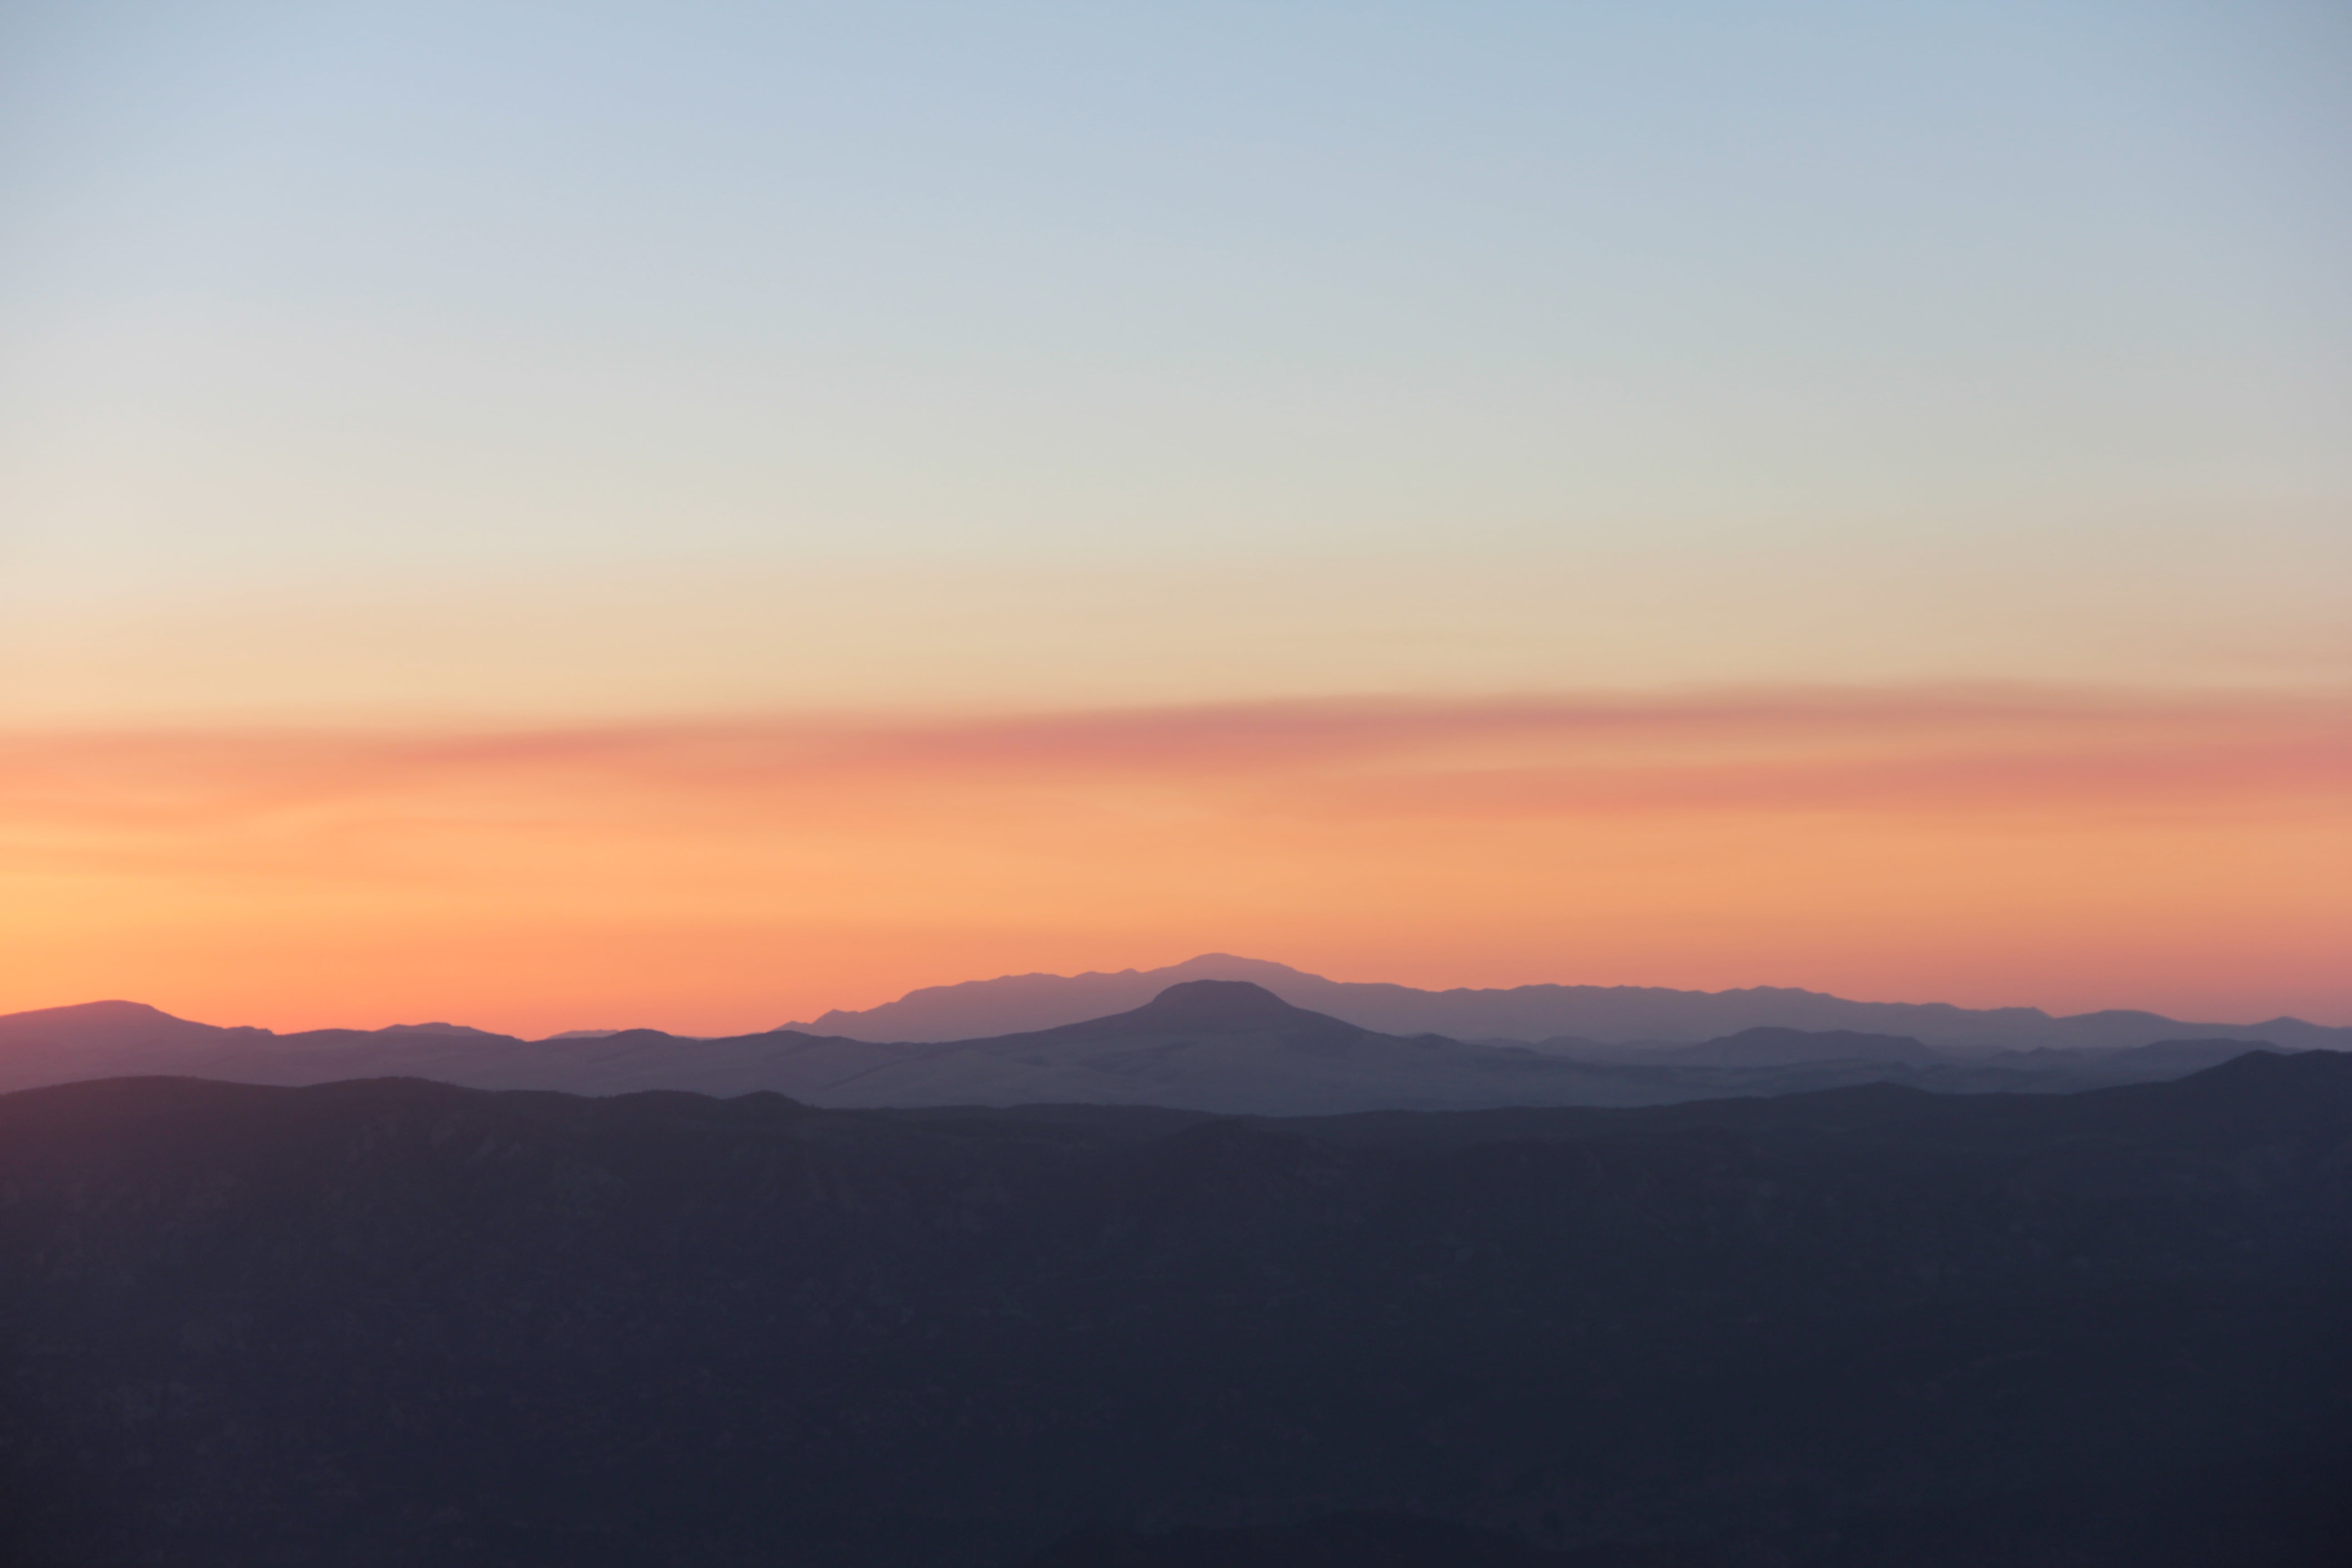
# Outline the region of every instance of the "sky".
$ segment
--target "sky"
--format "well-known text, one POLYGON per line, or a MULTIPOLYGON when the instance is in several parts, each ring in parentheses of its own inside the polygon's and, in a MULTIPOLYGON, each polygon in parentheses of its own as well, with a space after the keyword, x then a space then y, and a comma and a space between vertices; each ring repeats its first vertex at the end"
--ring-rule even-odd
POLYGON ((1794 984, 1868 998, 2352 1022, 2352 15, 2331 4, 938 5, 16 3, 0 12, 0 1010, 125 995, 215 1023, 754 1028, 984 973, 1149 966, 1220 950, 1405 984, 1794 984))

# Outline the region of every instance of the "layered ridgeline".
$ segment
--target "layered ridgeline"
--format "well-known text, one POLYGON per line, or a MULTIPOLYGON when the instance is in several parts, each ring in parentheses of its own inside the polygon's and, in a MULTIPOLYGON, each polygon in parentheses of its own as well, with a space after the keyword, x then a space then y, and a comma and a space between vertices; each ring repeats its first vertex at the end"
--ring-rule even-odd
POLYGON ((1042 1029, 1134 1008, 1173 984, 1200 979, 1248 980, 1292 1004, 1378 1031, 1404 1036, 1433 1033, 1465 1040, 1696 1043, 1759 1027, 1906 1037, 1940 1049, 1962 1053, 2133 1048, 2161 1039, 2191 1037, 2268 1042, 2283 1048, 2352 1048, 2352 1028, 2316 1026, 2287 1016, 2251 1025, 2186 1023, 2142 1011, 2115 1010, 2057 1017, 2037 1008, 1969 1009, 1944 1004, 1862 1003, 1798 988, 1756 987, 1712 993, 1653 987, 1533 984, 1507 988, 1429 991, 1391 984, 1336 982, 1282 964, 1226 954, 1206 954, 1166 968, 1075 975, 1028 974, 919 989, 895 1002, 860 1012, 834 1011, 786 1028, 876 1041, 945 1041, 1042 1029))
MULTIPOLYGON (((2183 1026, 2152 1018, 2119 1047, 1990 1052, 1937 1047, 1911 1036, 1759 1026, 1698 1043, 1554 1039, 1533 1045, 1391 1034, 1301 1007, 1247 980, 1181 981, 1125 1013, 985 1038, 883 1043, 788 1029, 720 1039, 689 1039, 650 1030, 588 1032, 532 1042, 445 1024, 286 1035, 190 1023, 131 1003, 105 1003, 0 1017, 0 1089, 121 1076, 162 1074, 296 1086, 369 1077, 416 1077, 481 1089, 540 1089, 595 1095, 670 1089, 726 1096, 766 1089, 830 1107, 1052 1104, 1150 1105, 1234 1113, 1284 1114, 1556 1105, 1630 1106, 1889 1081, 1945 1091, 2054 1091, 2177 1077, 2276 1041, 2167 1037, 2183 1026)), ((2299 1026, 2294 1043, 2352 1034, 2299 1026)))
POLYGON ((158 1079, 86 1083, 0 1096, 0 1559, 28 1566, 797 1564, 811 1568, 1303 1564, 1975 1568, 1979 1563, 2318 1565, 2351 1536, 2352 1057, 2252 1055, 2176 1082, 2057 1096, 1935 1096, 1884 1086, 1691 1106, 1242 1121, 1140 1108, 825 1111, 774 1096, 491 1094, 406 1079, 291 1089, 158 1079))

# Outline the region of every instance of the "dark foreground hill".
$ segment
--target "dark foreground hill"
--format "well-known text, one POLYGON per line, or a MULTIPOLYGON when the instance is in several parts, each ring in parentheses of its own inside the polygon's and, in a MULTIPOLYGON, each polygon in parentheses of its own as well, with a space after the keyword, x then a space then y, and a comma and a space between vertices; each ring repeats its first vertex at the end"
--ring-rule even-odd
POLYGON ((2171 1084, 2044 1097, 1932 1096, 1888 1087, 1637 1110, 1537 1110, 1257 1121, 1138 1108, 825 1112, 773 1096, 583 1099, 381 1080, 295 1089, 130 1079, 0 1096, 0 1557, 19 1564, 796 1564, 924 1568, 1294 1563, 1811 1565, 2208 1563, 2256 1567, 2340 1562, 2352 1366, 2352 1058, 2251 1056, 2171 1084))

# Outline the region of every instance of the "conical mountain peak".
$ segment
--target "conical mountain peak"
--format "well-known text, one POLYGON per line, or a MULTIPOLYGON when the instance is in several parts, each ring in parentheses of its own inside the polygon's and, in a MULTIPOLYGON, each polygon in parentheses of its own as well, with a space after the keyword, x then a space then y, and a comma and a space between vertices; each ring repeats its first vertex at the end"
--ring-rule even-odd
POLYGON ((1244 981, 1204 979, 1171 984, 1129 1016, 1184 1027, 1282 1025, 1321 1016, 1292 1005, 1258 984, 1244 981))

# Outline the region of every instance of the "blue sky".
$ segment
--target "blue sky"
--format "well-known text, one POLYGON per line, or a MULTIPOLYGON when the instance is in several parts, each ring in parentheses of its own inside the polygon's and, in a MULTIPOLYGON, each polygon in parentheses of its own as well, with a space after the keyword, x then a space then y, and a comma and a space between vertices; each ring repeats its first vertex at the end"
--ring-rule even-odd
MULTIPOLYGON (((2156 628, 2199 611, 2243 653, 2209 660, 2216 679, 2343 675, 2334 594, 2351 577, 2352 221, 2345 14, 2298 5, 799 6, 200 4, 12 6, 0 40, 6 289, 0 293, 0 573, 22 616, 163 638, 232 614, 267 667, 316 605, 352 627, 477 596, 527 619, 708 601, 716 618, 748 581, 879 617, 962 597, 1131 603, 1118 617, 1181 643, 1181 613, 1148 605, 1248 573, 1373 622, 1465 606, 1429 636, 1463 685, 1733 678, 1761 674, 2115 677, 2158 653, 2156 628), (1560 584, 1563 604, 1637 603, 1699 657, 1478 660, 1481 607, 1522 597, 1530 574, 1560 584), (2113 646, 1995 643, 1968 628, 2063 616, 2072 604, 2113 646), (1769 602, 1818 622, 1842 603, 1895 623, 1812 650, 1769 602)), ((22 667, 48 710, 110 700, 64 629, 22 667)), ((761 689, 698 670, 642 700, 824 700, 822 681, 761 689)), ((1413 684, 1360 637, 1370 686, 1413 684)), ((1297 688, 1357 684, 1318 666, 1297 688)))

